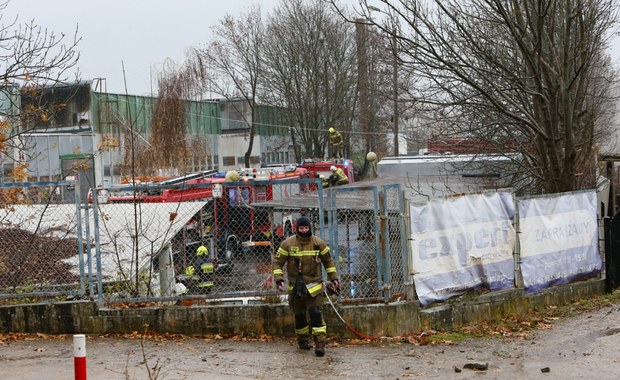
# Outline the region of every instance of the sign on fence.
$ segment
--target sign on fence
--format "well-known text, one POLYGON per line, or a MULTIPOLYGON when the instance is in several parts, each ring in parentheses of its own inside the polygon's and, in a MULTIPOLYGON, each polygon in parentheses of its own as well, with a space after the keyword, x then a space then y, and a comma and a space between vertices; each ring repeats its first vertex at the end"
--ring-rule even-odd
POLYGON ((521 266, 525 291, 532 292, 551 286, 564 284, 596 274, 600 271, 602 264, 598 248, 597 201, 595 192, 585 192, 558 195, 551 197, 518 200, 520 226, 521 266))
POLYGON ((515 231, 512 225, 512 219, 514 215, 514 202, 511 193, 500 192, 496 193, 474 194, 453 198, 432 200, 422 205, 411 204, 411 227, 412 234, 411 247, 415 286, 420 303, 424 306, 436 301, 444 300, 467 291, 484 287, 492 290, 510 287, 514 285, 514 270, 513 249, 515 245, 515 231))

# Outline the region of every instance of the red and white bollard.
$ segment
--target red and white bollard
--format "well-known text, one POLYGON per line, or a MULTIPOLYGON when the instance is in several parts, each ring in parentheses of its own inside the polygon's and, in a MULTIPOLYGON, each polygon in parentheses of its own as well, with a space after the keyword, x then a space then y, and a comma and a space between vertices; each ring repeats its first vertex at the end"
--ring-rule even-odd
POLYGON ((87 380, 86 355, 86 351, 85 342, 86 344, 85 334, 73 335, 74 351, 74 366, 75 380, 87 380))

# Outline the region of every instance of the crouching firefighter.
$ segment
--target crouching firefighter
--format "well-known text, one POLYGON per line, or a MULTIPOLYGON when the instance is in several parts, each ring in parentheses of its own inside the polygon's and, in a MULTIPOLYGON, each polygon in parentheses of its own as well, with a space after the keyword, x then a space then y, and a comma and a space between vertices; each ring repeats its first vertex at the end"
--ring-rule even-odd
POLYGON ((336 291, 340 291, 340 284, 337 275, 335 264, 330 255, 328 245, 320 238, 312 234, 311 223, 307 217, 300 217, 296 222, 295 230, 296 234, 282 241, 273 259, 273 277, 279 291, 284 291, 284 267, 286 267, 289 295, 289 304, 295 318, 295 330, 299 349, 310 350, 310 336, 314 340, 316 356, 325 356, 326 332, 327 328, 321 312, 321 306, 324 302, 321 264, 325 269, 328 279, 336 291))
POLYGON ((189 294, 209 294, 211 291, 214 284, 213 280, 214 268, 212 261, 209 257, 208 248, 201 244, 197 249, 195 257, 191 261, 190 265, 184 269, 185 279, 186 277, 185 284, 189 294))

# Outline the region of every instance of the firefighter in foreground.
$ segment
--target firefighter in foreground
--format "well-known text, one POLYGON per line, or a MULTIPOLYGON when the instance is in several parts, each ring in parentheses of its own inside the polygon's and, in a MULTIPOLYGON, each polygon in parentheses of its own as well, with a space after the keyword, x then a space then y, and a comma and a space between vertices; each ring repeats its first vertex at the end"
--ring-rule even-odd
POLYGON ((342 185, 345 185, 349 183, 349 180, 347 176, 344 172, 342 168, 336 168, 338 167, 332 165, 330 168, 331 174, 328 181, 330 187, 342 185))
POLYGON ((311 335, 315 344, 315 356, 325 356, 326 325, 321 312, 321 306, 324 302, 321 263, 325 270, 328 279, 331 283, 330 287, 335 293, 339 293, 341 288, 337 275, 335 264, 330 255, 328 245, 320 238, 312 234, 311 223, 308 218, 301 216, 296 223, 296 234, 288 238, 282 242, 273 259, 273 275, 278 291, 284 291, 284 267, 286 267, 289 295, 289 304, 295 318, 295 330, 299 349, 310 350, 310 339, 311 335))
POLYGON ((214 265, 209 257, 209 253, 207 247, 201 244, 197 249, 195 257, 191 261, 189 266, 185 268, 184 275, 185 273, 185 279, 184 284, 187 288, 188 293, 193 294, 206 294, 210 293, 214 284, 213 281, 214 265))
POLYGON ((332 127, 333 128, 329 128, 330 143, 331 143, 333 151, 334 158, 338 159, 343 158, 343 154, 344 142, 341 134, 336 130, 332 127))

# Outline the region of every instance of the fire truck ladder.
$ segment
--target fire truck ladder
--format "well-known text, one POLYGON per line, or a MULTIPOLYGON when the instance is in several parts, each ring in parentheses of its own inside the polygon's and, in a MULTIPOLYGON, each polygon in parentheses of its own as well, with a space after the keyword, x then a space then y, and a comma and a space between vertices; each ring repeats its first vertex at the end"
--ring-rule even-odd
POLYGON ((218 171, 214 169, 208 170, 189 174, 183 176, 177 177, 159 182, 159 184, 164 185, 172 185, 182 183, 190 180, 206 178, 211 177, 217 173, 218 171))

